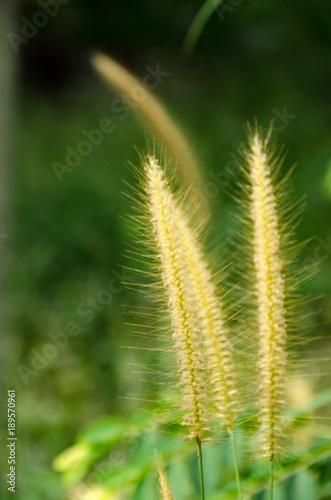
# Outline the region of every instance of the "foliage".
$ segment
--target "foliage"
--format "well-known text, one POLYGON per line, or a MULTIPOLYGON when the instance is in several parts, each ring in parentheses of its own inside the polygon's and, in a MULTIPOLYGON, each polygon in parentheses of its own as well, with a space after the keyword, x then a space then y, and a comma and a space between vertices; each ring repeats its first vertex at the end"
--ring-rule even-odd
MULTIPOLYGON (((197 466, 194 459, 195 447, 187 441, 183 442, 180 427, 165 425, 162 421, 162 413, 152 417, 147 413, 137 413, 128 421, 106 418, 98 421, 89 427, 87 432, 77 437, 76 444, 57 457, 54 462, 55 469, 63 474, 66 484, 74 491, 81 481, 85 481, 87 489, 96 484, 101 487, 110 495, 117 494, 119 498, 126 492, 133 500, 140 500, 146 495, 151 500, 158 498, 156 481, 154 453, 155 447, 162 453, 167 463, 167 472, 177 499, 199 498, 198 485, 196 481, 197 466)), ((331 403, 331 395, 329 390, 315 396, 312 400, 301 408, 293 409, 289 417, 296 417, 291 426, 291 432, 307 440, 309 450, 304 452, 298 448, 291 451, 291 459, 282 461, 277 467, 275 473, 276 489, 275 498, 287 498, 287 494, 305 500, 328 498, 327 492, 331 485, 328 475, 331 453, 331 431, 326 438, 325 429, 312 425, 308 417, 311 412, 331 403)), ((220 437, 221 444, 211 443, 205 446, 205 464, 207 491, 207 498, 211 500, 231 500, 236 498, 236 485, 231 463, 231 448, 227 436, 220 437)), ((246 443, 252 424, 249 414, 245 423, 237 432, 239 457, 239 463, 246 463, 242 478, 245 499, 261 498, 256 496, 267 489, 269 471, 267 466, 259 461, 246 461, 249 448, 246 443)))

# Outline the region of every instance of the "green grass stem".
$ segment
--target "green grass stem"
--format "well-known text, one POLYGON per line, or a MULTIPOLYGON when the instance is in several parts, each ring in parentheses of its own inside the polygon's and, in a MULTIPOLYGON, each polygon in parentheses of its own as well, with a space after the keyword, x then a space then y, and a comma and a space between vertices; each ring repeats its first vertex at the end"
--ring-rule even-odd
POLYGON ((274 481, 274 464, 273 457, 271 457, 270 466, 270 485, 269 500, 273 500, 274 481))
POLYGON ((198 41, 205 26, 215 10, 216 10, 223 0, 206 0, 196 15, 188 31, 184 41, 182 50, 183 50, 184 55, 189 56, 193 51, 198 41))
POLYGON ((233 461, 235 473, 237 488, 238 496, 238 500, 242 500, 242 496, 240 478, 238 463, 235 438, 233 431, 229 431, 229 432, 231 443, 233 457, 233 461))
POLYGON ((205 500, 204 480, 203 466, 203 462, 202 451, 201 442, 199 438, 196 438, 197 448, 197 454, 199 465, 200 478, 201 496, 201 500, 205 500))

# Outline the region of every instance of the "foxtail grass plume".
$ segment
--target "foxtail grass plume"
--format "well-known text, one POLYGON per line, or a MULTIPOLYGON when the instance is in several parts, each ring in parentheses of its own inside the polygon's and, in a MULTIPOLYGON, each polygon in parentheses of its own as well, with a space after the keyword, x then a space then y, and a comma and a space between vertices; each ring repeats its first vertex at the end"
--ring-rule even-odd
POLYGON ((226 324, 221 302, 217 295, 215 286, 212 280, 212 276, 204 257, 202 249, 196 234, 190 228, 184 216, 179 211, 178 224, 179 234, 190 274, 192 285, 192 290, 201 322, 201 331, 204 343, 206 358, 205 362, 209 372, 209 383, 211 395, 217 414, 217 419, 231 432, 238 411, 238 391, 236 385, 235 367, 232 358, 231 347, 228 337, 229 333, 226 324))
POLYGON ((282 450, 281 441, 282 434, 281 413, 284 403, 284 389, 287 363, 286 346, 287 341, 285 299, 285 286, 283 270, 284 264, 281 257, 281 242, 279 218, 277 211, 277 201, 272 180, 271 168, 274 162, 268 151, 268 137, 262 139, 256 131, 250 139, 249 148, 247 152, 250 204, 250 215, 253 225, 253 237, 255 280, 255 290, 258 311, 259 351, 258 361, 261 425, 263 455, 273 461, 277 459, 282 450))
POLYGON ((182 215, 177 209, 173 195, 169 188, 166 178, 155 157, 149 156, 145 160, 146 185, 145 189, 148 200, 148 207, 160 264, 164 289, 166 293, 168 307, 171 319, 174 342, 178 366, 179 382, 183 400, 182 410, 186 413, 181 424, 187 427, 190 439, 201 440, 204 431, 208 426, 209 417, 206 408, 206 391, 204 346, 201 338, 199 312, 197 310, 190 273, 182 246, 179 229, 183 224, 182 215))
POLYGON ((161 500, 173 500, 173 498, 171 490, 169 485, 167 476, 162 462, 160 458, 156 456, 156 461, 158 478, 160 495, 161 500))
POLYGON ((132 102, 132 108, 136 109, 146 120, 164 143, 173 157, 177 162, 181 175, 188 185, 193 185, 197 190, 202 192, 201 181, 197 164, 194 156, 187 142, 182 133, 169 115, 166 109, 152 93, 144 83, 140 81, 131 73, 127 69, 111 58, 101 53, 95 53, 91 58, 91 63, 94 68, 108 84, 120 91, 132 102))

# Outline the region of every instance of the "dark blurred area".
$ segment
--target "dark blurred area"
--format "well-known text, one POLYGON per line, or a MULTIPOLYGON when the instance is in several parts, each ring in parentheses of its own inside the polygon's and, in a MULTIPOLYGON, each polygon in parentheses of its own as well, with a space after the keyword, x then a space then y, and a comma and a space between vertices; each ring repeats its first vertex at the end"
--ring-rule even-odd
MULTIPOLYGON (((239 141, 245 140, 243 124, 256 118, 266 128, 272 119, 279 119, 279 141, 288 151, 286 166, 298 162, 295 174, 295 197, 306 195, 306 210, 298 232, 300 239, 311 238, 302 255, 302 262, 315 262, 322 269, 309 284, 309 293, 321 297, 310 306, 315 312, 311 328, 315 334, 328 336, 331 317, 331 239, 330 217, 331 195, 331 3, 323 1, 245 0, 223 13, 215 12, 205 27, 192 56, 184 59, 180 46, 202 2, 193 0, 160 2, 152 1, 62 0, 16 1, 10 24, 2 28, 2 43, 6 56, 0 63, 15 67, 10 85, 16 98, 10 106, 10 138, 2 128, 0 140, 11 148, 11 163, 3 167, 8 192, 3 223, 7 237, 0 243, 7 267, 4 279, 4 311, 6 362, 4 388, 16 387, 18 401, 20 470, 17 498, 26 500, 59 499, 64 487, 50 465, 54 457, 73 442, 75 435, 97 416, 110 413, 126 415, 137 403, 123 398, 129 393, 139 393, 143 384, 132 375, 129 363, 141 362, 138 352, 120 347, 132 344, 126 311, 143 300, 124 289, 121 283, 127 260, 124 255, 130 237, 123 217, 129 211, 121 193, 125 188, 122 180, 133 182, 127 163, 139 161, 136 150, 145 147, 145 132, 154 133, 133 111, 122 122, 110 108, 118 94, 104 85, 91 69, 88 56, 96 50, 109 54, 139 77, 143 77, 147 67, 159 66, 170 74, 155 91, 191 143, 200 163, 205 193, 209 192, 212 228, 210 239, 223 244, 232 225, 229 210, 232 205, 227 188, 214 180, 219 172, 225 172, 239 141), (114 120, 114 132, 59 181, 53 168, 54 162, 63 162, 68 148, 74 149, 84 136, 81 131, 96 129, 103 118, 114 120), (40 15, 46 4, 53 14, 40 15)), ((2 1, 1 16, 11 2, 2 1)))

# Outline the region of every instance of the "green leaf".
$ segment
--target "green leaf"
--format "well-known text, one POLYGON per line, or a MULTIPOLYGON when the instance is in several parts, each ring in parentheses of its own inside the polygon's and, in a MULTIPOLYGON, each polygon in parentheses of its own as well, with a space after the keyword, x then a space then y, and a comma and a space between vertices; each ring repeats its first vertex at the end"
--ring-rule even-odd
POLYGON ((55 471, 60 472, 64 472, 72 468, 75 468, 86 462, 87 458, 89 458, 91 454, 91 447, 84 443, 78 443, 67 449, 55 458, 53 462, 53 467, 55 471))
POLYGON ((78 441, 83 442, 89 443, 90 445, 105 444, 113 445, 121 439, 127 426, 128 425, 118 418, 110 416, 105 416, 96 422, 80 434, 77 439, 78 441))
POLYGON ((114 492, 123 490, 127 486, 131 484, 136 484, 144 478, 151 469, 151 464, 148 465, 140 463, 135 463, 137 464, 126 465, 113 471, 107 478, 103 480, 102 484, 106 486, 109 489, 114 492))
POLYGON ((330 498, 331 498, 331 480, 330 482, 323 486, 318 493, 317 497, 315 498, 326 500, 330 498))
POLYGON ((202 32, 205 26, 215 10, 216 10, 223 0, 206 0, 196 15, 188 31, 184 41, 182 50, 185 55, 190 55, 193 51, 202 32))
POLYGON ((331 198, 331 159, 328 164, 326 174, 323 181, 322 188, 326 195, 331 198))
POLYGON ((306 470, 297 475, 296 474, 294 485, 294 492, 293 497, 302 500, 310 500, 316 498, 316 491, 315 480, 312 473, 306 470))
MULTIPOLYGON (((295 475, 307 470, 310 467, 320 462, 331 459, 331 443, 309 450, 304 457, 299 457, 290 463, 276 469, 275 476, 275 483, 278 484, 295 475)), ((261 492, 267 488, 269 478, 266 474, 264 480, 259 480, 254 485, 254 481, 248 480, 244 486, 244 499, 246 500, 250 499, 256 494, 261 492)), ((297 499, 301 497, 293 497, 297 499)))
POLYGON ((190 454, 195 449, 193 446, 185 444, 182 438, 177 436, 167 435, 154 431, 147 431, 144 435, 140 436, 138 445, 133 454, 126 459, 125 464, 121 462, 117 464, 113 462, 111 471, 101 472, 98 482, 104 485, 113 491, 122 490, 130 485, 137 485, 146 478, 149 473, 155 469, 155 459, 154 457, 156 448, 166 461, 168 459, 181 458, 190 454))
POLYGON ((72 485, 83 479, 87 473, 92 463, 97 459, 99 454, 89 445, 86 443, 77 443, 63 452, 55 458, 52 464, 54 470, 63 474, 64 481, 68 485, 72 485))

